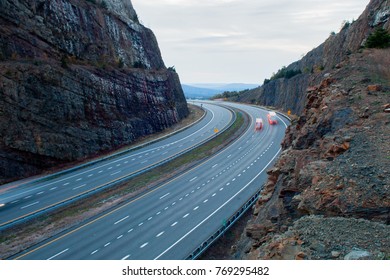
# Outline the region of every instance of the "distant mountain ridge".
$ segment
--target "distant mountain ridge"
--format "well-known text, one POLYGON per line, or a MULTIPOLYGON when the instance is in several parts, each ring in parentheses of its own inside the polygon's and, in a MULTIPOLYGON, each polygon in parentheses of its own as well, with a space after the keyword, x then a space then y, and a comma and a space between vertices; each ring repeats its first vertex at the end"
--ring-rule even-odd
POLYGON ((234 83, 225 84, 221 83, 197 83, 195 84, 181 84, 186 98, 197 99, 207 99, 215 95, 228 91, 240 91, 248 89, 254 89, 260 86, 256 84, 234 83))

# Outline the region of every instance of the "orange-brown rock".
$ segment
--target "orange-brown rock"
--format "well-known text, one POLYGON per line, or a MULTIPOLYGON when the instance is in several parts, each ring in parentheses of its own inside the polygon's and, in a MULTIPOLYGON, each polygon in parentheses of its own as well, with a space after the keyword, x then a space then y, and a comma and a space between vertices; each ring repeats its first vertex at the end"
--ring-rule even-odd
POLYGON ((368 85, 367 88, 368 91, 371 92, 381 91, 382 90, 382 86, 380 85, 374 84, 376 85, 368 85))

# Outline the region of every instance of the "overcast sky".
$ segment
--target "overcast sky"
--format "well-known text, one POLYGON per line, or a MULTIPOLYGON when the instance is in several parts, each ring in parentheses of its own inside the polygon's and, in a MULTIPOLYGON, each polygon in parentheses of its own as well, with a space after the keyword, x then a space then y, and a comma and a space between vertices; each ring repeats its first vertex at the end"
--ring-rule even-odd
POLYGON ((215 0, 132 0, 133 5, 142 23, 153 30, 157 38, 166 66, 175 66, 182 83, 233 83, 237 82, 261 84, 265 78, 269 77, 280 68, 297 60, 304 54, 325 41, 331 32, 339 32, 343 21, 357 19, 364 10, 370 0, 215 0))

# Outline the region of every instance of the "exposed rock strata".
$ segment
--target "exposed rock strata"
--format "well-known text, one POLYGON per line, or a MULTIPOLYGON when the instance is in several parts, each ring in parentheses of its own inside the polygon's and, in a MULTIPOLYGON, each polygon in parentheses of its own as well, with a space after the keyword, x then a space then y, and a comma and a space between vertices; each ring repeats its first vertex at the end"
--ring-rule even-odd
MULTIPOLYGON (((328 48, 329 41, 312 52, 320 52, 318 59, 331 65, 337 62, 337 67, 313 74, 309 78, 310 82, 306 92, 299 93, 305 97, 301 115, 288 129, 282 146, 284 150, 275 167, 268 171, 269 177, 255 206, 253 215, 240 240, 233 248, 233 258, 244 259, 387 259, 390 255, 390 178, 389 174, 390 158, 390 115, 385 111, 389 103, 390 85, 390 49, 379 50, 375 49, 357 51, 373 26, 378 24, 389 30, 388 12, 390 3, 386 1, 371 1, 367 9, 360 18, 345 31, 333 38, 339 43, 328 48), (343 55, 346 49, 350 49, 351 53, 343 55)), ((306 57, 295 65, 310 65, 310 57, 306 57)), ((275 105, 283 108, 283 104, 275 105)))
POLYGON ((369 34, 376 28, 381 26, 390 31, 390 11, 388 1, 380 0, 372 0, 358 20, 351 23, 347 23, 338 34, 331 35, 325 42, 305 55, 302 59, 288 66, 287 70, 301 71, 303 73, 288 79, 276 79, 258 88, 249 91, 245 94, 241 94, 238 101, 247 102, 276 107, 285 111, 291 110, 294 114, 299 115, 303 112, 305 101, 305 92, 307 87, 312 84, 317 84, 322 80, 313 74, 329 71, 340 66, 339 63, 347 59, 349 55, 358 51, 364 44, 369 34))
POLYGON ((98 154, 133 142, 138 137, 162 130, 176 123, 188 114, 187 106, 177 73, 165 67, 155 37, 151 31, 139 24, 136 14, 129 0, 105 0, 106 5, 98 1, 53 0, 49 1, 5 0, 0 2, 0 174, 0 182, 38 173, 47 168, 98 154))

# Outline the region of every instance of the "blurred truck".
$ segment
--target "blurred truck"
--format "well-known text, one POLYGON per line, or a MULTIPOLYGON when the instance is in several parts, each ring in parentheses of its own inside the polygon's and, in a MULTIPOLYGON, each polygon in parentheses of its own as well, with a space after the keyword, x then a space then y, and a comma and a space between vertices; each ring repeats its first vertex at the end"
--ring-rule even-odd
POLYGON ((255 127, 255 131, 260 131, 263 127, 263 122, 262 118, 256 118, 255 127))
POLYGON ((271 111, 267 116, 269 124, 272 125, 276 125, 278 123, 276 119, 276 113, 273 111, 271 111))

